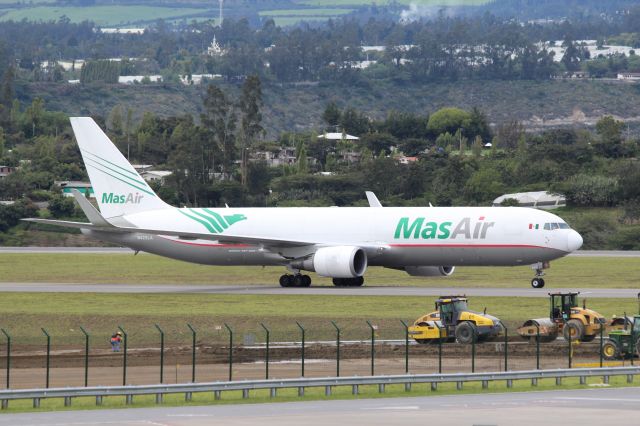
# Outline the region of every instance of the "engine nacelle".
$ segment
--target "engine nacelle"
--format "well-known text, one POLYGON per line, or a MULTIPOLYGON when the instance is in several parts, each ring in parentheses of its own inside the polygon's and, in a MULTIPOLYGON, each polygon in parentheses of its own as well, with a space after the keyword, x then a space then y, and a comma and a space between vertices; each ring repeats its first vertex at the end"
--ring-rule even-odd
POLYGON ((349 246, 337 246, 333 247, 326 247, 318 249, 313 256, 312 260, 313 268, 317 274, 328 277, 337 278, 350 278, 362 276, 367 268, 367 257, 365 251, 359 247, 349 246))
POLYGON ((452 275, 455 269, 455 266, 406 266, 404 269, 409 275, 414 276, 420 276, 424 277, 435 276, 448 276, 452 275))

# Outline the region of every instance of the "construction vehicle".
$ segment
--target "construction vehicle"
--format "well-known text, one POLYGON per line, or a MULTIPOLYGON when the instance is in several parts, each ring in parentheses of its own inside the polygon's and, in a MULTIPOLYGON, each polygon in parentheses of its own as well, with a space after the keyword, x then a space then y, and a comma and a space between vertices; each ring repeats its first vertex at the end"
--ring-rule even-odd
POLYGON ((605 318, 597 312, 586 308, 586 304, 583 300, 583 306, 579 307, 578 298, 579 293, 568 292, 570 293, 549 293, 550 301, 550 313, 548 318, 529 319, 517 331, 520 336, 535 342, 539 332, 540 342, 547 342, 554 341, 561 332, 566 341, 577 341, 588 342, 594 340, 606 322, 605 318))
POLYGON ((435 301, 435 311, 418 318, 408 329, 409 335, 419 343, 424 344, 451 341, 455 340, 460 343, 467 344, 477 341, 483 341, 491 339, 499 335, 503 328, 499 319, 488 314, 470 311, 467 304, 468 300, 465 296, 443 296, 435 301))
POLYGON ((602 347, 602 355, 605 360, 612 360, 640 355, 640 315, 634 316, 630 327, 626 327, 622 330, 616 330, 610 331, 607 338, 603 340, 602 347))

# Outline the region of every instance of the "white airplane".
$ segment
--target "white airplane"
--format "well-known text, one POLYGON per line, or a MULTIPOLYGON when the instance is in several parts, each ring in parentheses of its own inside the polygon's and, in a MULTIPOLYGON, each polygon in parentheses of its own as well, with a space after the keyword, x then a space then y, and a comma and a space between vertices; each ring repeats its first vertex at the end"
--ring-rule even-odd
POLYGON ((164 203, 154 192, 91 118, 79 117, 70 119, 100 210, 96 210, 78 191, 73 194, 91 223, 38 219, 24 219, 28 221, 78 228, 85 235, 131 248, 189 262, 213 265, 278 265, 286 267, 290 273, 280 276, 280 286, 308 287, 312 279, 300 271, 314 271, 319 275, 332 278, 335 286, 362 286, 367 267, 376 266, 402 270, 413 276, 450 276, 459 265, 502 266, 531 265, 536 274, 531 283, 534 288, 544 287, 543 271, 551 260, 562 257, 580 248, 584 240, 560 218, 546 211, 513 207, 382 207, 373 193, 366 193, 371 207, 277 208, 177 208, 164 203))

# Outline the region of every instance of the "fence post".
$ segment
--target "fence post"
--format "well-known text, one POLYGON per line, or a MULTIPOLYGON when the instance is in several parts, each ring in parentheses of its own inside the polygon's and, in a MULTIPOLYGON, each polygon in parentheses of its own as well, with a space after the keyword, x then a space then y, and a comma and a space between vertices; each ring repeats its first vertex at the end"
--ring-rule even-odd
POLYGON ((370 328, 371 330, 371 375, 374 376, 375 356, 375 329, 373 325, 368 321, 370 320, 366 320, 366 322, 370 328))
POLYGON ((160 384, 164 383, 163 382, 164 359, 164 332, 160 327, 158 324, 155 324, 156 329, 159 331, 160 335, 160 384))
POLYGON ((262 323, 260 323, 261 327, 265 330, 266 334, 266 343, 265 374, 265 379, 269 380, 269 350, 270 332, 268 328, 262 323))
POLYGON ((336 335, 336 349, 337 347, 336 354, 336 377, 340 377, 340 337, 341 331, 334 321, 330 321, 336 330, 337 334, 336 335))
POLYGON ((636 348, 635 341, 637 337, 635 333, 633 325, 631 327, 631 331, 630 338, 631 336, 630 349, 630 362, 631 366, 634 366, 634 360, 636 352, 636 348))
POLYGON ((127 368, 127 354, 128 336, 127 332, 120 326, 118 326, 118 328, 123 334, 124 339, 123 352, 123 386, 127 385, 126 384, 127 368))
POLYGON ((408 325, 405 321, 401 320, 399 321, 403 324, 405 331, 405 374, 409 374, 409 340, 408 329, 408 325))
POLYGON ((536 337, 536 369, 540 370, 540 331, 539 324, 536 323, 537 334, 536 337))
POLYGON ((196 338, 197 334, 195 329, 193 328, 191 324, 187 323, 188 328, 191 330, 192 334, 192 383, 195 383, 196 379, 196 338))
POLYGON ((475 328, 473 329, 472 344, 472 361, 471 372, 474 373, 475 371, 475 362, 476 348, 477 332, 475 328))
POLYGON ((41 328, 42 331, 46 337, 47 341, 46 360, 46 383, 45 387, 49 389, 50 369, 50 340, 51 340, 50 336, 47 331, 43 328, 41 328))
POLYGON ((297 326, 298 326, 301 331, 301 377, 305 377, 305 330, 303 326, 298 322, 296 321, 297 326))
POLYGON ((229 333, 229 381, 232 381, 232 377, 233 355, 233 332, 230 326, 226 323, 224 323, 225 328, 226 328, 229 333))
POLYGON ((88 375, 89 353, 89 335, 87 331, 81 326, 80 325, 80 330, 81 330, 85 337, 85 360, 84 365, 85 369, 84 376, 84 386, 87 387, 88 385, 88 375))
POLYGON ((503 324, 501 323, 504 330, 505 335, 504 338, 504 371, 507 372, 508 370, 508 331, 507 327, 503 324))
MULTIPOLYGON (((572 367, 573 345, 571 333, 569 333, 568 346, 568 368, 571 369, 572 367)), ((564 325, 565 328, 567 323, 567 322, 565 320, 564 325)))
POLYGON ((600 331, 600 349, 599 354, 600 364, 600 368, 604 367, 603 366, 603 355, 602 351, 603 347, 603 336, 604 324, 601 323, 599 333, 600 331))
POLYGON ((11 353, 11 337, 6 330, 2 329, 0 329, 0 330, 4 335, 6 337, 7 343, 7 347, 6 354, 7 352, 6 371, 6 388, 9 389, 10 387, 10 375, 11 353))
POLYGON ((439 331, 438 346, 438 373, 441 374, 442 372, 442 328, 436 324, 436 327, 437 325, 439 331))

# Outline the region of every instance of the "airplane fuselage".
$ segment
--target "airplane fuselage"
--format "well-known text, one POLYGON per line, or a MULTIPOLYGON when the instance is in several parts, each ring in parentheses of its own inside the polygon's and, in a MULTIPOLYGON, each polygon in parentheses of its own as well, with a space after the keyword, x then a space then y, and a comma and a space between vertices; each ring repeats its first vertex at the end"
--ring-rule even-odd
POLYGON ((187 208, 144 212, 110 219, 114 224, 144 228, 169 229, 175 232, 223 234, 219 241, 137 233, 125 234, 102 233, 98 231, 82 230, 88 235, 143 251, 192 262, 213 265, 284 265, 291 259, 310 254, 321 246, 352 245, 377 248, 367 251, 369 266, 382 266, 396 268, 408 266, 477 265, 518 265, 549 261, 563 256, 576 249, 578 234, 566 226, 563 220, 548 212, 526 208, 508 207, 440 207, 418 208, 394 207, 379 208, 353 207, 330 207, 326 208, 239 208, 213 209, 187 208), (268 239, 314 241, 309 247, 283 248, 259 244, 224 243, 223 235, 227 230, 234 235, 258 236, 268 239))

